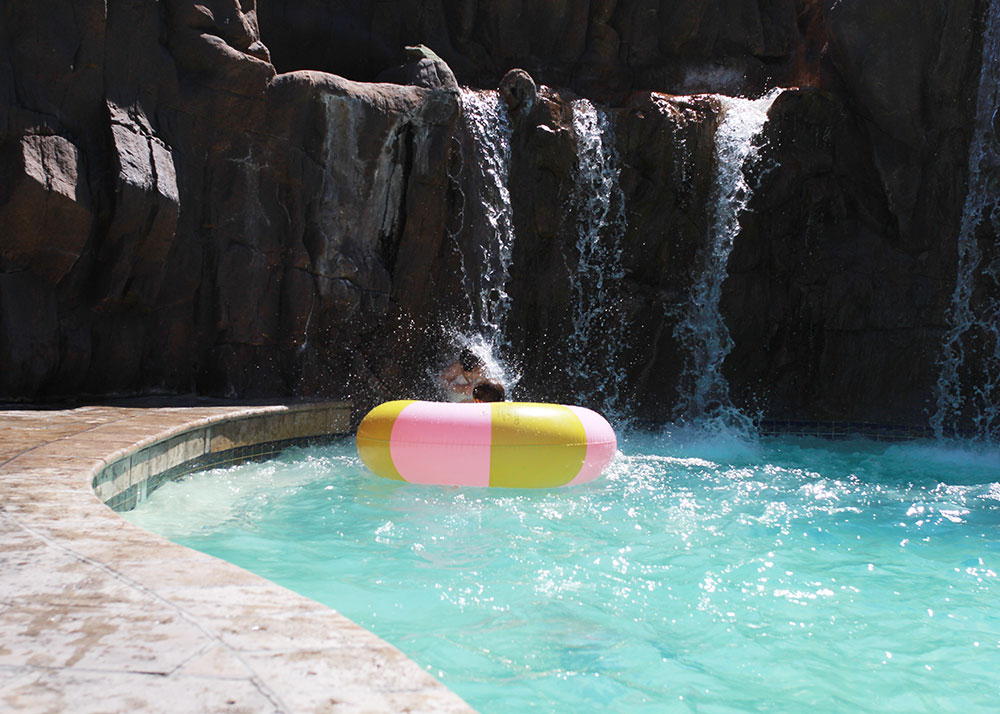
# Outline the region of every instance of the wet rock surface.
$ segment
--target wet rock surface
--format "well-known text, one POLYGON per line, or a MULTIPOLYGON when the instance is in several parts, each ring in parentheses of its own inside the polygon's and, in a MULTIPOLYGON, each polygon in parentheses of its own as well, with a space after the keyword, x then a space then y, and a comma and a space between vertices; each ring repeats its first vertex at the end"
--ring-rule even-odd
POLYGON ((370 402, 399 395, 432 396, 427 373, 444 359, 448 330, 465 326, 470 248, 489 229, 469 204, 476 197, 468 136, 464 135, 459 85, 500 90, 511 118, 510 199, 514 226, 507 340, 523 372, 522 398, 575 399, 560 383, 562 348, 573 333, 571 302, 578 226, 571 204, 579 161, 572 106, 577 97, 608 103, 624 206, 619 293, 606 323, 621 325, 622 395, 636 414, 660 420, 671 416, 684 349, 674 336, 680 308, 690 299, 696 256, 705 239, 718 102, 697 92, 757 95, 770 86, 800 87, 775 101, 749 181, 753 192, 728 267, 721 309, 735 343, 724 369, 739 405, 782 417, 925 422, 951 292, 973 121, 985 0, 808 0, 696 2, 546 0, 535 4, 397 1, 377 5, 309 0, 108 3, 62 0, 54 5, 4 2, 0 14, 0 398, 33 400, 70 394, 199 393, 248 396, 321 395, 370 402))

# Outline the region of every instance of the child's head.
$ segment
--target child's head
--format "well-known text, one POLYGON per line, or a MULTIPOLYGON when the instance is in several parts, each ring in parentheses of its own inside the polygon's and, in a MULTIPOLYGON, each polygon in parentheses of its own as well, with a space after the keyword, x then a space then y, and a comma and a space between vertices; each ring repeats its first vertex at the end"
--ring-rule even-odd
POLYGON ((502 385, 496 382, 488 381, 483 381, 476 385, 473 390, 473 400, 476 402, 501 402, 505 400, 505 391, 502 385))

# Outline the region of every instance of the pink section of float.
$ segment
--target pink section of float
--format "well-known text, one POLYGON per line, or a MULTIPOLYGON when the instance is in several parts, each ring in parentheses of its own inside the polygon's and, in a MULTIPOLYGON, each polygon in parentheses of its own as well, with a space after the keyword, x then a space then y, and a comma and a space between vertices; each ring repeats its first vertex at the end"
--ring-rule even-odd
POLYGON ((588 409, 576 406, 567 406, 578 417, 583 425, 587 439, 587 449, 584 463, 576 477, 566 485, 573 485, 590 481, 597 478, 613 457, 617 447, 617 438, 609 423, 600 415, 588 409))
POLYGON ((491 414, 490 404, 462 405, 463 409, 455 409, 453 404, 433 402, 415 402, 402 409, 391 431, 390 446, 392 459, 398 471, 405 475, 406 480, 413 483, 476 486, 489 486, 490 474, 491 414))

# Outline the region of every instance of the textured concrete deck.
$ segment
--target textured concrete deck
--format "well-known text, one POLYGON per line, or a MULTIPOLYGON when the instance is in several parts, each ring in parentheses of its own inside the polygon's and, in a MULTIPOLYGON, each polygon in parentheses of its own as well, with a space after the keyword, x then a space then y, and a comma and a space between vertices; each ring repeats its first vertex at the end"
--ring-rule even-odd
POLYGON ((470 707, 392 646, 333 611, 237 567, 167 541, 126 522, 97 498, 91 485, 95 474, 124 454, 191 427, 247 415, 281 411, 285 407, 237 407, 141 408, 94 406, 59 411, 9 410, 0 413, 0 711, 77 713, 156 712, 471 712, 470 707))

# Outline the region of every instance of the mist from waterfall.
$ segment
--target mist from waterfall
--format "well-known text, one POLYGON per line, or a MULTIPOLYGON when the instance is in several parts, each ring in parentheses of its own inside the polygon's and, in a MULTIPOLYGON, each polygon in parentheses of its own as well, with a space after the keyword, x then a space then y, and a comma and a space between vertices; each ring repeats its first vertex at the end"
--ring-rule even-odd
POLYGON ((993 0, 988 11, 984 33, 974 132, 970 147, 966 197, 958 237, 958 265, 956 283, 948 316, 948 330, 942 343, 935 412, 930 421, 937 438, 971 436, 978 439, 996 441, 1000 438, 1000 297, 996 293, 978 300, 977 289, 988 280, 1000 284, 1000 267, 995 260, 984 265, 984 255, 976 234, 983 220, 996 219, 1000 202, 996 189, 997 167, 1000 163, 1000 147, 994 123, 999 100, 998 79, 1000 72, 1000 0, 993 0), (970 425, 972 434, 964 433, 970 425))
POLYGON ((722 112, 715 137, 713 186, 709 202, 710 219, 707 243, 699 256, 696 270, 701 270, 693 278, 691 299, 681 320, 675 328, 674 335, 685 351, 685 363, 679 383, 679 398, 674 417, 680 422, 697 423, 745 434, 753 433, 753 420, 733 406, 727 381, 722 372, 722 364, 734 345, 720 310, 722 286, 727 274, 728 259, 740 229, 739 219, 751 196, 751 190, 746 181, 744 168, 759 155, 755 139, 764 127, 770 107, 782 90, 777 88, 758 100, 718 96, 722 112))
POLYGON ((565 372, 576 391, 577 402, 590 404, 610 414, 620 412, 624 324, 616 309, 621 301, 620 282, 624 276, 621 241, 626 227, 624 205, 625 199, 619 180, 621 169, 616 149, 613 127, 607 112, 584 98, 573 101, 573 123, 577 144, 577 166, 573 191, 569 201, 569 212, 575 216, 578 238, 575 245, 575 270, 570 271, 570 283, 572 330, 566 346, 565 372))

